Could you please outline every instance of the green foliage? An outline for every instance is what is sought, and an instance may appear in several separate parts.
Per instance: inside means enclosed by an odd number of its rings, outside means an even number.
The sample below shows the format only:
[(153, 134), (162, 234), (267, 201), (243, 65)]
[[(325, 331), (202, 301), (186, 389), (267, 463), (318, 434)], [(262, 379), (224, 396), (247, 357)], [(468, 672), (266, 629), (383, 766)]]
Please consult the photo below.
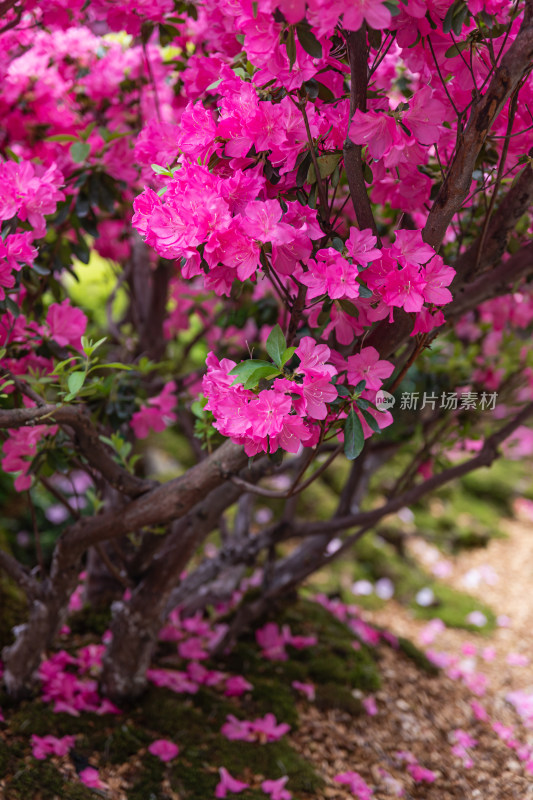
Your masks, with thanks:
[(355, 460), (362, 451), (364, 444), (364, 434), (361, 422), (358, 416), (352, 407), (348, 414), (344, 428), (344, 451), (348, 460)]

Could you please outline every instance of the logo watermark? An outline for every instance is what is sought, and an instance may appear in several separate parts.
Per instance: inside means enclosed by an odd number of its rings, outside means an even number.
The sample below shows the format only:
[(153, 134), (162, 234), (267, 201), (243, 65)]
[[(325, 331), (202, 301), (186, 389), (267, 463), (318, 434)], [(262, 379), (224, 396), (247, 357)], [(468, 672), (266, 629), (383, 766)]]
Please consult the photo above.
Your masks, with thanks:
[[(476, 392), (469, 391), (465, 392), (443, 392), (439, 394), (427, 392), (403, 392), (400, 397), (399, 404), (399, 410), (406, 410), (419, 411), (429, 408), (433, 411), (437, 408), (445, 410), (477, 410), (481, 411), (494, 410), (497, 401), (498, 393)], [(396, 398), (390, 392), (379, 390), (376, 396), (375, 404), (378, 410), (383, 411), (391, 409), (396, 403)]]
[(376, 395), (375, 404), (379, 411), (385, 411), (393, 407), (396, 402), (396, 398), (390, 393), (384, 390), (379, 390)]

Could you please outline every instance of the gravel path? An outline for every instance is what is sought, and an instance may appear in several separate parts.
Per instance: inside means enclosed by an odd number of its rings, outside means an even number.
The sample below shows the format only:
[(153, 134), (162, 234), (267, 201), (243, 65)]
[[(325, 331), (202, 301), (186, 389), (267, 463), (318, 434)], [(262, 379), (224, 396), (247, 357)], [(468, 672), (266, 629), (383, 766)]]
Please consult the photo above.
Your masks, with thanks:
[[(383, 686), (375, 695), (377, 714), (354, 718), (339, 712), (320, 713), (314, 708), (302, 709), (303, 723), (294, 740), (298, 748), (319, 767), (329, 782), (322, 796), (331, 800), (344, 800), (355, 796), (333, 781), (336, 774), (356, 770), (374, 790), (373, 799), (382, 800), (397, 796), (430, 800), (527, 800), (533, 797), (533, 761), (526, 751), (533, 751), (533, 698), (528, 706), (531, 716), (529, 728), (508, 700), (509, 692), (533, 692), (533, 673), (529, 661), (533, 661), (533, 524), (530, 507), (518, 508), (518, 519), (503, 525), (509, 538), (492, 541), (486, 549), (467, 551), (445, 561), (449, 573), (445, 582), (485, 600), (506, 623), (488, 636), (453, 629), (431, 633), (428, 623), (415, 620), (407, 609), (392, 601), (379, 611), (365, 612), (364, 619), (426, 647), (433, 634), (431, 648), (455, 657), (455, 671), (467, 677), (451, 679), (444, 670), (436, 678), (422, 673), (409, 660), (386, 647), (382, 652)], [(415, 782), (407, 772), (406, 762), (396, 755), (398, 751), (409, 751), (423, 767), (434, 771), (434, 782)], [(412, 549), (422, 563), (435, 565), (436, 550), (421, 540), (413, 540)], [(458, 728), (478, 742), (459, 757), (452, 752)], [(477, 703), (477, 716), (487, 713), (487, 720), (477, 719), (471, 702)], [(521, 709), (529, 710), (523, 700)]]

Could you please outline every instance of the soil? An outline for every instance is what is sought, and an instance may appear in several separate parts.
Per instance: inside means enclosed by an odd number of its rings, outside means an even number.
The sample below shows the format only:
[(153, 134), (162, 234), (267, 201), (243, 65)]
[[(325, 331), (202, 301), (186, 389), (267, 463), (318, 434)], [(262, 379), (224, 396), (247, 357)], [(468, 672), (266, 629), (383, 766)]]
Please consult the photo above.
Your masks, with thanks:
[[(341, 712), (318, 713), (314, 708), (302, 709), (302, 725), (293, 740), (298, 750), (307, 756), (327, 779), (328, 785), (322, 796), (331, 800), (351, 799), (354, 795), (334, 782), (335, 775), (352, 770), (360, 773), (374, 791), (373, 798), (385, 800), (396, 795), (382, 791), (383, 779), (379, 769), (385, 769), (398, 782), (404, 792), (403, 797), (430, 800), (526, 800), (533, 797), (533, 774), (527, 772), (515, 753), (491, 727), (495, 721), (514, 728), (514, 737), (524, 744), (533, 746), (533, 730), (525, 728), (516, 710), (505, 698), (510, 691), (533, 689), (532, 666), (510, 665), (507, 660), (511, 652), (533, 659), (533, 523), (524, 519), (503, 523), (508, 538), (491, 540), (487, 548), (465, 551), (451, 559), (451, 572), (445, 581), (455, 588), (468, 591), (490, 605), (498, 615), (509, 616), (509, 624), (483, 636), (459, 629), (447, 629), (438, 635), (431, 647), (452, 654), (471, 653), (475, 647), (476, 670), (489, 678), (485, 694), (478, 698), (460, 680), (452, 680), (442, 671), (436, 676), (425, 675), (410, 661), (391, 649), (382, 653), (383, 686), (375, 695), (378, 714), (354, 720)], [(401, 605), (391, 600), (383, 609), (364, 613), (366, 620), (417, 643), (428, 622), (417, 620)], [(411, 750), (421, 765), (435, 772), (436, 782), (415, 784), (395, 755), (398, 750)], [(453, 733), (461, 728), (479, 742), (467, 751), (473, 762), (469, 769), (452, 753)], [(429, 565), (436, 553), (423, 540), (413, 539), (409, 546), (419, 560)], [(478, 721), (472, 712), (471, 700), (482, 703), (489, 715), (489, 721)], [(492, 661), (486, 661), (481, 655), (486, 648), (493, 648)]]

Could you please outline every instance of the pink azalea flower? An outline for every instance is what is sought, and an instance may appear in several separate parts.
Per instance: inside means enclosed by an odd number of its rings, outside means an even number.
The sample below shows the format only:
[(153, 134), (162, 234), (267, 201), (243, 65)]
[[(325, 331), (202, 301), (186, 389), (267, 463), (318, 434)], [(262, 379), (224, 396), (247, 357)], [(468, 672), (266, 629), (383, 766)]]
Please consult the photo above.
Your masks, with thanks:
[(224, 694), (229, 697), (240, 696), (246, 692), (253, 690), (253, 685), (243, 677), (238, 675), (229, 677), (226, 681), (225, 690)]
[(288, 657), (285, 648), (286, 641), (279, 627), (276, 623), (267, 623), (264, 627), (256, 631), (256, 641), (262, 649), (262, 655), (269, 660), (274, 660), (285, 661)]
[(465, 731), (461, 729), (457, 729), (452, 733), (457, 743), (466, 748), (472, 748), (477, 746), (478, 741), (472, 737)]
[(235, 793), (239, 793), (250, 787), (249, 784), (240, 781), (232, 777), (228, 771), (223, 767), (219, 768), (220, 780), (215, 789), (215, 798), (225, 798), (228, 792)]
[(373, 111), (363, 112), (357, 110), (352, 118), (349, 135), (354, 142), (361, 145), (368, 145), (368, 152), (372, 158), (378, 160), (390, 152), (393, 146), (400, 142), (400, 138), (395, 119), (386, 113), (378, 113)]
[(362, 704), (364, 708), (368, 715), (373, 716), (377, 715), (378, 713), (377, 705), (374, 697), (370, 696), (363, 699)]
[(307, 336), (302, 338), (295, 352), (300, 360), (300, 364), (295, 371), (296, 374), (311, 371), (315, 374), (319, 373), (330, 378), (337, 374), (334, 366), (326, 363), (330, 357), (331, 353), (330, 348), (323, 344), (317, 344), (312, 337)]
[(203, 665), (195, 661), (191, 661), (187, 666), (187, 673), (196, 684), (208, 686), (215, 686), (221, 683), (226, 677), (224, 673), (219, 671), (206, 669)]
[(427, 283), (416, 265), (409, 264), (401, 269), (395, 270), (387, 276), (386, 283), (381, 291), (383, 299), (389, 306), (398, 307), (403, 307), (406, 312), (417, 312), (422, 309), (424, 301), (424, 290)]
[(4, 289), (8, 289), (12, 288), (15, 284), (15, 278), (12, 273), (12, 269), (7, 262), (2, 262), (0, 265), (0, 300), (4, 299), (6, 295)]
[(83, 312), (78, 308), (73, 308), (70, 304), (70, 300), (66, 299), (61, 303), (54, 303), (50, 305), (46, 319), (50, 332), (50, 337), (58, 344), (62, 347), (71, 346), (81, 351), (81, 337), (85, 332), (87, 324), (87, 318)]
[(228, 740), (233, 741), (239, 740), (246, 741), (253, 741), (254, 737), (250, 727), (250, 722), (238, 720), (234, 715), (229, 714), (226, 719), (226, 723), (221, 727), (221, 732)]
[(377, 237), (373, 235), (371, 229), (360, 230), (352, 226), (348, 239), (345, 244), (346, 249), (355, 262), (359, 264), (368, 264), (381, 256), (381, 251), (375, 247), (377, 241)]
[(354, 771), (347, 771), (336, 776), (334, 780), (339, 783), (348, 786), (349, 790), (360, 800), (371, 800), (373, 793), (373, 791), (364, 780), (360, 774)]
[(157, 739), (149, 745), (148, 750), (151, 754), (159, 758), (161, 761), (166, 762), (170, 761), (178, 755), (179, 749), (177, 745), (168, 740), (162, 739)]
[(305, 402), (305, 408), (307, 415), (313, 419), (321, 420), (326, 418), (328, 411), (326, 404), (335, 401), (339, 393), (327, 377), (320, 375), (313, 376), (310, 371), (304, 378), (303, 384), (299, 387), (293, 387), (302, 395)]
[(383, 380), (389, 377), (394, 370), (393, 364), (385, 360), (379, 359), (379, 353), (375, 348), (370, 346), (361, 349), (360, 353), (349, 357), (347, 360), (348, 369), (347, 374), (348, 382), (355, 387), (363, 379), (366, 383), (365, 389), (369, 390), (379, 390), (383, 384)]
[(423, 241), (421, 232), (418, 230), (402, 230), (395, 231), (396, 239), (390, 250), (391, 255), (399, 260), (404, 264), (412, 264), (421, 265), (427, 262), (435, 256), (435, 252), (432, 247)]
[(313, 701), (315, 698), (315, 688), (312, 684), (300, 682), (296, 680), (291, 683), (291, 685), (294, 689), (301, 692), (306, 696), (308, 700)]
[(299, 650), (314, 646), (317, 644), (318, 640), (316, 636), (312, 635), (308, 636), (298, 635), (292, 635), (289, 628), (289, 632), (286, 638), (286, 642), (291, 646)]
[(256, 735), (257, 740), (261, 742), (266, 742), (277, 741), (290, 730), (290, 726), (286, 723), (277, 723), (276, 717), (271, 713), (267, 713), (264, 718), (259, 718), (249, 723), (251, 729)]
[(424, 145), (430, 145), (438, 142), (445, 129), (442, 124), (446, 118), (446, 107), (435, 96), (435, 92), (428, 86), (422, 86), (409, 100), (409, 110), (404, 114), (403, 119), (417, 141)]
[(423, 292), (425, 301), (437, 305), (444, 305), (450, 302), (453, 298), (450, 290), (446, 288), (453, 280), (455, 276), (455, 270), (451, 267), (446, 266), (440, 256), (436, 256), (424, 267), (424, 275), (426, 282)]
[(270, 795), (271, 800), (291, 800), (292, 796), (292, 793), (284, 788), (288, 780), (288, 775), (275, 780), (266, 780), (261, 783), (261, 788), (265, 793)]
[(416, 783), (423, 782), (432, 783), (436, 780), (436, 776), (434, 772), (428, 769), (423, 767), (417, 763), (412, 764), (408, 764), (407, 770), (413, 779)]
[(91, 767), (87, 767), (79, 773), (79, 777), (81, 782), (90, 788), (104, 790), (108, 788), (107, 784), (100, 780), (98, 770)]
[(160, 669), (148, 669), (146, 675), (147, 677), (154, 685), (167, 688), (177, 693), (195, 694), (198, 690), (198, 684), (192, 681), (187, 674), (183, 672)]
[(57, 738), (51, 735), (40, 737), (36, 735), (32, 735), (32, 753), (35, 758), (39, 760), (43, 760), (49, 755), (55, 755), (60, 757), (66, 755), (72, 747), (74, 747), (76, 736), (65, 736), (61, 738)]
[(176, 420), (176, 416), (173, 410), (176, 405), (176, 398), (174, 394), (176, 387), (174, 381), (170, 381), (164, 387), (160, 394), (149, 399), (147, 405), (142, 407), (140, 411), (134, 413), (130, 422), (130, 424), (137, 438), (146, 438), (151, 429), (157, 432), (162, 432), (170, 424)]
[(527, 666), (530, 662), (529, 658), (525, 654), (514, 652), (508, 654), (506, 660), (509, 665), (514, 666)]
[(192, 637), (184, 641), (183, 641), (178, 644), (178, 653), (181, 658), (189, 660), (189, 659), (202, 660), (207, 658), (208, 654), (204, 648), (201, 639), (196, 637)]
[(371, 28), (378, 30), (386, 28), (390, 25), (392, 18), (390, 12), (382, 0), (354, 0), (351, 3), (344, 6), (343, 22), (343, 26), (348, 30), (356, 31), (360, 29), (365, 20)]
[(326, 294), (332, 299), (348, 298), (354, 299), (359, 296), (358, 270), (356, 266), (352, 264), (333, 248), (329, 247), (318, 251), (315, 259), (309, 259), (307, 265), (309, 271), (300, 276), (301, 282), (309, 288), (307, 296), (311, 299)]

